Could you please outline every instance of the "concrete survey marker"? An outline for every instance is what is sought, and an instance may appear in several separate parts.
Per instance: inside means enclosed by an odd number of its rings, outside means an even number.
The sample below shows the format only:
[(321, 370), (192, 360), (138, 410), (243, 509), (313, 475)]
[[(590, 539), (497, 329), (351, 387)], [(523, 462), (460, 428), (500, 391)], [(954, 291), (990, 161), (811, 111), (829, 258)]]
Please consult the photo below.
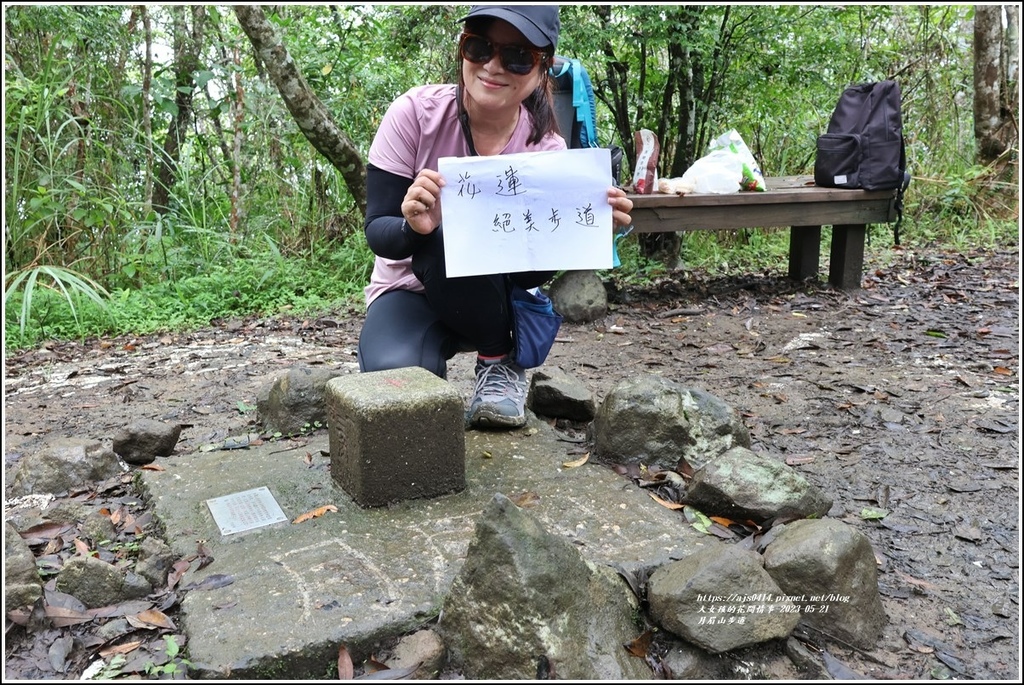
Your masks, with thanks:
[(229, 535), (281, 522), (288, 520), (277, 502), (266, 486), (207, 500), (205, 500), (222, 535)]

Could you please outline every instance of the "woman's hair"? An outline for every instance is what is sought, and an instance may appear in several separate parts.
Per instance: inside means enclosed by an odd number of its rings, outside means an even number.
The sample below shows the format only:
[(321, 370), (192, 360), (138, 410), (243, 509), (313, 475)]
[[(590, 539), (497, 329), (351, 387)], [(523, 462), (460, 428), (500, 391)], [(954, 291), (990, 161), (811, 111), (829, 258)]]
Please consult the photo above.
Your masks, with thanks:
[[(539, 143), (549, 133), (561, 134), (554, 111), (551, 80), (548, 75), (548, 70), (554, 57), (539, 64), (541, 70), (542, 78), (540, 85), (522, 102), (531, 116), (531, 133), (528, 139), (528, 143), (533, 144)], [(465, 31), (479, 35), (484, 35), (493, 18), (489, 17), (472, 17), (465, 22)], [(465, 88), (462, 66), (461, 54), (457, 54), (458, 68), (459, 93), (463, 92)]]

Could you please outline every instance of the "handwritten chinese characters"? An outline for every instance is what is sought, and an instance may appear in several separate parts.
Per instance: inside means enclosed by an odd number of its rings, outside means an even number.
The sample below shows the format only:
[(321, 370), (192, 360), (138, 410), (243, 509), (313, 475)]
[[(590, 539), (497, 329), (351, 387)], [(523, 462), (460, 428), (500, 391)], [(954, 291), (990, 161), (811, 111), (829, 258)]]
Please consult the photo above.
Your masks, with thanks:
[(613, 185), (610, 170), (610, 152), (606, 149), (590, 149), (523, 153), (485, 157), (440, 158), (437, 168), (447, 181), (441, 196), (447, 274), (452, 277), (524, 271), (588, 270), (610, 268), (613, 262), (612, 212), (607, 202), (607, 189)]

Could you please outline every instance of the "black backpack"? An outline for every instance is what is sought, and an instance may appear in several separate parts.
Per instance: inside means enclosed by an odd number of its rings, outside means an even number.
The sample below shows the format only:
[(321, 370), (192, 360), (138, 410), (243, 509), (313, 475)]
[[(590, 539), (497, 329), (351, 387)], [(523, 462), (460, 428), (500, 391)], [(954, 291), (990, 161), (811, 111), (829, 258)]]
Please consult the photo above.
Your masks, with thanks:
[(849, 86), (842, 94), (831, 116), (826, 133), (818, 137), (814, 170), (815, 185), (825, 187), (876, 190), (896, 189), (897, 222), (894, 230), (895, 242), (899, 244), (899, 225), (902, 218), (902, 198), (910, 179), (906, 161), (905, 140), (902, 129), (901, 95), (898, 83), (891, 80)]

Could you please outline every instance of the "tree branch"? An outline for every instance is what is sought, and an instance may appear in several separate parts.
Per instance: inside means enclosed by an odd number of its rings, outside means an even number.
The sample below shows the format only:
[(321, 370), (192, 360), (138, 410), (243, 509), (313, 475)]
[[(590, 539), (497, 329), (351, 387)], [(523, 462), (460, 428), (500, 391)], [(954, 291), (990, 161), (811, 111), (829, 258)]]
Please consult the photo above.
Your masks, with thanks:
[(361, 214), (365, 217), (366, 205), (365, 167), (358, 149), (334, 121), (326, 107), (311, 89), (289, 53), (275, 27), (266, 17), (260, 6), (236, 4), (233, 8), (243, 30), (266, 67), (285, 104), (304, 136), (341, 174)]

